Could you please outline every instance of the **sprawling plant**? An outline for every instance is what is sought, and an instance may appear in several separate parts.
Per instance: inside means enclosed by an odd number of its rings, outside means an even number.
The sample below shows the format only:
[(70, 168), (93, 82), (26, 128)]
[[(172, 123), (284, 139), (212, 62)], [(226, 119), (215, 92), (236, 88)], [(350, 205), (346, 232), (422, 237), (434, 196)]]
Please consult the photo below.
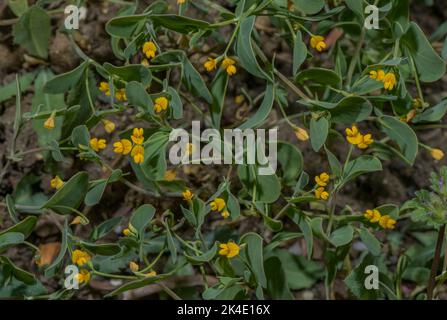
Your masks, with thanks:
[[(108, 298), (157, 283), (170, 298), (237, 299), (291, 299), (300, 288), (323, 288), (321, 297), (336, 299), (340, 286), (347, 286), (350, 297), (373, 299), (419, 298), (433, 295), (434, 288), (446, 279), (436, 264), (430, 273), (430, 261), (440, 259), (441, 249), (433, 251), (436, 231), (446, 228), (446, 168), (432, 178), (432, 191), (421, 191), (406, 205), (382, 203), (375, 207), (355, 208), (340, 202), (340, 195), (350, 192), (360, 176), (374, 175), (392, 160), (412, 167), (420, 150), (427, 150), (436, 161), (444, 158), (441, 149), (418, 142), (417, 129), (436, 128), (446, 112), (447, 99), (435, 105), (424, 95), (423, 84), (437, 82), (445, 73), (445, 63), (417, 24), (409, 20), (409, 0), (376, 0), (378, 29), (366, 27), (365, 1), (283, 0), (179, 0), (177, 4), (157, 0), (142, 8), (137, 1), (110, 1), (121, 8), (105, 26), (114, 54), (105, 62), (96, 62), (79, 42), (79, 31), (57, 26), (67, 37), (83, 62), (71, 71), (56, 75), (45, 65), (17, 77), (15, 82), (0, 89), (2, 102), (16, 94), (14, 130), (1, 174), (30, 155), (41, 152), (44, 163), (40, 176), (51, 176), (52, 195), (41, 191), (35, 176), (26, 175), (3, 200), (13, 226), (0, 231), (0, 296), (39, 298), (68, 298), (77, 293), (69, 285), (89, 286), (92, 279), (119, 279), (120, 283), (106, 294)], [(172, 164), (169, 155), (172, 145), (170, 135), (175, 128), (191, 129), (193, 119), (201, 122), (203, 129), (237, 129), (278, 128), (281, 139), (278, 143), (278, 168), (274, 174), (259, 174), (264, 164), (198, 164), (193, 161)], [(59, 7), (48, 11), (48, 0), (28, 6), (26, 1), (8, 1), (19, 20), (13, 26), (14, 41), (35, 58), (46, 61), (52, 29), (50, 17), (69, 4), (88, 5), (82, 1), (58, 1)], [(40, 219), (51, 219), (60, 229), (60, 239), (57, 250), (47, 244), (33, 243), (33, 231)], [(127, 213), (101, 212), (109, 197), (119, 197), (129, 190), (139, 195)], [(9, 248), (27, 245), (34, 252), (37, 265), (25, 270), (15, 264)], [(38, 148), (24, 150), (17, 141), (30, 122), (38, 138)], [(34, 82), (32, 109), (23, 113), (21, 94)], [(201, 290), (192, 292), (174, 285), (180, 276), (189, 276)], [(308, 147), (306, 152), (316, 152), (328, 159), (319, 163), (304, 162), (301, 149)], [(369, 288), (367, 266), (378, 267), (378, 286)], [(186, 158), (198, 151), (198, 144), (188, 142), (182, 153)], [(404, 239), (413, 230), (420, 242), (406, 246)], [(441, 27), (429, 40), (438, 41), (446, 36), (447, 28)], [(272, 51), (272, 41), (280, 42), (285, 56)], [(58, 283), (56, 290), (41, 284), (50, 277)], [(419, 284), (414, 290), (403, 290), (402, 282)], [(67, 276), (72, 266), (76, 272), (70, 282)], [(442, 231), (437, 248), (446, 240)]]

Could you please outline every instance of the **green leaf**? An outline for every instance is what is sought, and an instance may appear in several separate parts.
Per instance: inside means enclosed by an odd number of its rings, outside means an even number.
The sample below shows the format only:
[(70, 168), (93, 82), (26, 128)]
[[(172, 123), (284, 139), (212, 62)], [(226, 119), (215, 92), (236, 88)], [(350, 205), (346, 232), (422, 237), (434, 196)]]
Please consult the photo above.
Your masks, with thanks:
[(264, 269), (263, 248), (263, 240), (261, 236), (253, 232), (245, 234), (241, 239), (241, 242), (246, 244), (245, 254), (251, 270), (257, 281), (262, 287), (266, 288), (267, 284), (267, 281)]
[(336, 230), (330, 235), (329, 240), (334, 246), (338, 247), (343, 246), (351, 242), (353, 238), (354, 229), (349, 225), (347, 225)]
[(372, 255), (376, 256), (380, 255), (381, 251), (381, 248), (380, 243), (374, 235), (369, 232), (369, 230), (364, 227), (362, 227), (358, 230), (360, 238)]
[(300, 31), (298, 31), (295, 38), (293, 52), (293, 75), (296, 76), (302, 63), (306, 60), (308, 51), (307, 52), (307, 47), (302, 38), (302, 35)]
[(135, 106), (139, 107), (139, 109), (152, 115), (154, 115), (153, 103), (152, 100), (142, 84), (136, 81), (132, 81), (126, 84), (126, 94), (129, 104)]
[(51, 24), (50, 17), (46, 11), (38, 6), (33, 6), (21, 16), (18, 23), (13, 26), (13, 30), (14, 42), (25, 47), (30, 54), (45, 59), (48, 57), (48, 46), (51, 33)]
[(283, 266), (281, 261), (278, 257), (274, 256), (267, 259), (264, 264), (265, 272), (267, 279), (267, 289), (272, 299), (287, 300), (292, 300), (293, 296), (288, 286), (286, 275), (283, 269)]
[(393, 117), (384, 115), (379, 118), (379, 121), (382, 126), (382, 130), (394, 141), (398, 144), (401, 151), (407, 161), (411, 164), (413, 164), (418, 152), (418, 142), (417, 137), (415, 133), (412, 128), (405, 123)]
[(101, 238), (107, 234), (111, 231), (118, 225), (120, 224), (123, 219), (124, 218), (120, 216), (116, 216), (103, 222), (97, 226), (95, 226), (90, 237), (93, 241), (95, 241)]
[(430, 83), (439, 80), (446, 72), (446, 68), (444, 60), (438, 55), (431, 45), (421, 29), (415, 22), (411, 22), (407, 33), (402, 37), (401, 42), (402, 46), (407, 50), (414, 62), (421, 81)]
[[(20, 268), (13, 264), (11, 260), (8, 257), (0, 256), (0, 265), (3, 265), (3, 268), (8, 267), (14, 277), (18, 280), (26, 284), (27, 285), (32, 285), (36, 283), (36, 279), (34, 275)], [(5, 270), (2, 271), (5, 272)]]
[(308, 102), (313, 106), (316, 107), (320, 110), (328, 110), (331, 114), (331, 121), (334, 123), (338, 123), (349, 124), (363, 121), (369, 117), (372, 111), (372, 106), (370, 102), (364, 98), (360, 97), (353, 96), (351, 97), (346, 97), (335, 103), (321, 101), (317, 101), (313, 100)]
[(432, 107), (425, 109), (422, 113), (415, 116), (412, 121), (413, 123), (426, 122), (434, 122), (441, 121), (447, 111), (447, 98), (436, 105)]
[(278, 160), (281, 165), (282, 175), (283, 180), (287, 183), (288, 182), (293, 182), (301, 173), (303, 169), (303, 157), (299, 149), (293, 145), (285, 142), (278, 141), (278, 149), (277, 156)]
[(312, 15), (317, 13), (321, 11), (325, 5), (325, 1), (323, 0), (310, 0), (312, 1), (306, 0), (293, 0), (298, 9), (307, 15)]
[(169, 86), (167, 89), (167, 93), (171, 96), (170, 105), (172, 111), (172, 115), (174, 119), (182, 119), (183, 115), (183, 104), (179, 95), (176, 90), (172, 87)]
[[(15, 80), (8, 83), (1, 87), (0, 88), (0, 103), (1, 103), (11, 98), (16, 95), (16, 82)], [(30, 72), (28, 73), (22, 74), (19, 78), (20, 87), (22, 93), (26, 91), (30, 86), (33, 82), (35, 78), (37, 73), (35, 72)]]
[(152, 205), (148, 204), (144, 204), (136, 209), (132, 214), (132, 215), (130, 219), (130, 225), (136, 229), (139, 235), (143, 236), (145, 228), (146, 228), (153, 218), (155, 214), (155, 209)]
[(258, 63), (252, 47), (251, 37), (255, 20), (255, 16), (249, 16), (241, 21), (239, 30), (237, 38), (236, 49), (236, 53), (239, 59), (239, 64), (250, 73), (255, 76), (268, 80), (273, 83), (273, 81), (261, 68)]
[(347, 164), (343, 173), (342, 181), (340, 187), (358, 176), (363, 174), (382, 170), (382, 166), (380, 160), (373, 156), (368, 156), (364, 155), (357, 158), (351, 161)]
[(147, 18), (147, 14), (143, 14), (139, 15), (135, 15), (118, 17), (113, 18), (107, 22), (105, 30), (112, 36), (120, 38), (130, 38), (138, 25), (142, 24)]
[(194, 265), (200, 265), (204, 263), (208, 262), (212, 260), (216, 254), (218, 250), (217, 243), (215, 243), (211, 249), (201, 255), (197, 256), (192, 256), (185, 254), (184, 255), (189, 262)]
[(8, 5), (12, 12), (18, 17), (19, 17), (25, 13), (28, 9), (28, 1), (26, 0), (8, 0)]
[(28, 217), (7, 229), (0, 232), (0, 236), (9, 233), (19, 233), (23, 234), (24, 239), (28, 238), (34, 229), (37, 222), (37, 217), (33, 216), (28, 216)]
[(295, 78), (296, 82), (303, 84), (304, 83), (309, 81), (324, 85), (327, 85), (337, 87), (341, 84), (341, 79), (337, 73), (331, 70), (322, 68), (310, 68), (300, 72)]
[(91, 243), (83, 241), (80, 242), (80, 243), (82, 247), (86, 248), (89, 251), (93, 253), (98, 255), (111, 256), (118, 254), (121, 250), (120, 246), (116, 244), (111, 244), (113, 243), (107, 244), (103, 243), (99, 244)]
[(127, 82), (135, 81), (140, 83), (144, 86), (148, 86), (151, 83), (152, 77), (151, 73), (149, 69), (140, 64), (134, 64), (118, 67), (114, 66), (111, 64), (106, 62), (104, 65), (105, 70), (111, 75), (119, 78)]
[(314, 151), (318, 152), (325, 143), (329, 132), (329, 123), (327, 119), (323, 117), (317, 120), (316, 121), (313, 117), (310, 122), (310, 133), (311, 145)]
[(0, 235), (0, 251), (5, 248), (9, 247), (9, 246), (17, 244), (22, 243), (25, 239), (23, 234), (18, 232), (10, 232)]
[(89, 147), (90, 143), (90, 135), (88, 129), (85, 125), (79, 125), (73, 129), (71, 136), (72, 145), (78, 148), (79, 148), (79, 146)]
[(149, 19), (153, 21), (156, 26), (161, 26), (168, 29), (181, 33), (187, 34), (193, 32), (197, 32), (201, 30), (208, 29), (210, 26), (208, 22), (187, 17), (173, 14), (159, 14), (157, 15), (149, 15)]
[(176, 263), (177, 259), (177, 248), (174, 241), (170, 228), (167, 225), (166, 227), (166, 238), (167, 246), (171, 254), (171, 256), (173, 263)]
[(42, 207), (51, 209), (57, 213), (64, 215), (73, 213), (73, 210), (67, 209), (70, 208), (77, 209), (83, 201), (88, 189), (88, 176), (87, 172), (78, 172), (59, 189)]
[(333, 173), (336, 177), (340, 177), (342, 174), (342, 166), (340, 162), (337, 158), (329, 149), (325, 147), (325, 151), (328, 159), (329, 165), (331, 169), (332, 175)]
[(281, 189), (281, 185), (277, 176), (275, 175), (258, 175), (258, 167), (254, 165), (239, 165), (237, 170), (239, 178), (244, 186), (246, 188), (250, 195), (256, 195), (254, 200), (259, 202), (272, 203), (276, 201), (280, 195)]
[(363, 18), (364, 14), (363, 4), (362, 1), (356, 0), (345, 0), (345, 3), (349, 9), (353, 11), (358, 17)]
[(226, 93), (228, 84), (228, 80), (229, 76), (224, 70), (219, 70), (216, 75), (211, 85), (211, 93), (213, 100), (210, 106), (210, 110), (212, 122), (213, 122), (214, 128), (220, 128), (220, 124), (223, 110), (224, 106)]
[(67, 92), (78, 84), (84, 74), (85, 71), (89, 64), (87, 60), (74, 69), (66, 73), (60, 74), (52, 78), (52, 79), (45, 83), (44, 88), (44, 92), (50, 94), (63, 94)]
[(61, 240), (61, 247), (57, 257), (55, 259), (51, 265), (47, 267), (45, 271), (45, 275), (46, 277), (50, 277), (54, 275), (56, 271), (62, 263), (68, 248), (68, 240), (69, 242), (68, 236), (70, 232), (68, 225), (67, 219), (66, 218), (64, 225), (64, 227), (62, 231)]
[(238, 127), (241, 129), (254, 128), (262, 124), (267, 118), (272, 108), (274, 100), (275, 94), (274, 86), (272, 84), (268, 84), (266, 88), (264, 97), (263, 101), (261, 105), (254, 115), (253, 115), (245, 122)]

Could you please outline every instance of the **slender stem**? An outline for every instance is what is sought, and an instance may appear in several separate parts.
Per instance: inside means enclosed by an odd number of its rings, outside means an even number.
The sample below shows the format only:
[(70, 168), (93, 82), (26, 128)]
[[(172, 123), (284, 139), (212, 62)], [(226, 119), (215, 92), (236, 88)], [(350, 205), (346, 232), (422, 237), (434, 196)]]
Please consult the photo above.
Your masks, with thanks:
[(364, 42), (366, 33), (366, 29), (362, 28), (358, 44), (357, 45), (354, 55), (350, 63), (350, 65), (348, 71), (346, 82), (347, 86), (350, 86), (355, 68), (360, 55), (360, 52)]
[(169, 296), (175, 300), (183, 300), (177, 294), (164, 284), (160, 282), (158, 284)]
[(430, 276), (427, 288), (427, 298), (428, 300), (432, 300), (436, 282), (436, 276), (439, 265), (442, 246), (443, 246), (446, 225), (445, 224), (439, 229), (435, 250), (433, 261), (432, 263)]

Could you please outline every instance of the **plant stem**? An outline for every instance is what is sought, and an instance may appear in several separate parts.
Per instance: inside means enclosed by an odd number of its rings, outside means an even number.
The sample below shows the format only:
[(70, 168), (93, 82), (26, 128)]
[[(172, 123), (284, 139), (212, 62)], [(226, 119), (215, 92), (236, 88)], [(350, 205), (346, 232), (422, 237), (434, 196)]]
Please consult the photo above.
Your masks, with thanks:
[(445, 232), (446, 225), (444, 224), (440, 229), (438, 233), (438, 235), (433, 261), (432, 263), (430, 276), (427, 288), (427, 299), (432, 301), (433, 297), (433, 293), (435, 288), (435, 280), (440, 260), (441, 251), (444, 240)]
[(349, 67), (346, 81), (346, 85), (350, 87), (351, 83), (354, 71), (355, 71), (355, 67), (359, 58), (360, 52), (363, 45), (366, 33), (366, 29), (362, 28), (358, 44), (357, 45), (354, 55), (352, 59)]

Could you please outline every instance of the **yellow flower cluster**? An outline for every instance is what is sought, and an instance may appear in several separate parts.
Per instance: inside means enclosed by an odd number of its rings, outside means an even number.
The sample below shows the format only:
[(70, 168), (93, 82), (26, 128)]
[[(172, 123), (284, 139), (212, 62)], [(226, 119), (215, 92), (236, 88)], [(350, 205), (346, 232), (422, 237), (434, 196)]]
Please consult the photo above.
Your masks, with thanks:
[(386, 73), (382, 70), (378, 70), (378, 71), (373, 70), (371, 71), (370, 72), (370, 78), (378, 81), (383, 82), (384, 88), (389, 91), (393, 90), (397, 82), (395, 74), (392, 72)]
[[(231, 76), (237, 73), (236, 62), (236, 61), (230, 58), (226, 57), (225, 57), (222, 62), (221, 64), (221, 68), (225, 70), (229, 76)], [(215, 58), (208, 57), (206, 62), (204, 64), (204, 68), (209, 72), (213, 72), (216, 68), (218, 63), (218, 59), (213, 59)]]
[(364, 213), (364, 217), (371, 223), (379, 223), (380, 226), (384, 229), (394, 229), (396, 224), (396, 220), (392, 219), (389, 215), (381, 215), (381, 213), (376, 209), (372, 209), (374, 210), (368, 210)]
[(156, 113), (160, 113), (163, 111), (167, 110), (168, 106), (169, 106), (169, 102), (167, 98), (165, 97), (159, 97), (155, 99), (154, 104), (154, 109)]
[(329, 194), (325, 189), (326, 185), (327, 186), (330, 179), (329, 175), (325, 172), (324, 172), (319, 175), (315, 177), (315, 182), (316, 182), (318, 186), (315, 190), (315, 197), (318, 199), (326, 200), (329, 198)]
[(87, 252), (76, 249), (76, 250), (73, 251), (72, 256), (72, 260), (73, 264), (77, 264), (78, 266), (82, 266), (88, 263), (91, 259), (91, 257)]
[(310, 44), (312, 48), (316, 49), (319, 52), (321, 52), (326, 49), (327, 46), (325, 42), (325, 38), (321, 36), (317, 35), (313, 35), (310, 40)]
[(157, 50), (157, 48), (154, 42), (150, 41), (143, 43), (143, 47), (142, 50), (148, 59), (154, 58), (156, 54)]
[(212, 202), (211, 200), (210, 207), (212, 211), (222, 212), (221, 213), (222, 217), (225, 219), (229, 217), (230, 215), (229, 211), (226, 208), (226, 204), (224, 199), (220, 198), (215, 198)]
[(188, 201), (192, 199), (194, 195), (191, 191), (190, 189), (187, 189), (183, 192), (182, 193), (183, 199), (186, 201)]
[(64, 184), (64, 182), (57, 174), (50, 182), (51, 187), (54, 189), (60, 189)]
[[(126, 101), (127, 99), (126, 92), (124, 88), (120, 88), (122, 89), (117, 89), (115, 93), (115, 98), (119, 101)], [(104, 82), (100, 82), (99, 89), (102, 92), (107, 96), (110, 96), (111, 92), (110, 93), (110, 88), (109, 83), (102, 81)]]
[(232, 241), (230, 241), (225, 244), (220, 244), (220, 245), (219, 255), (225, 256), (228, 258), (232, 258), (238, 255), (240, 250), (240, 248), (237, 244)]
[(346, 129), (346, 135), (347, 141), (351, 144), (356, 146), (361, 149), (367, 149), (369, 145), (373, 143), (374, 141), (371, 134), (367, 134), (365, 135), (361, 134), (357, 127), (358, 126), (352, 125), (352, 127)]
[(114, 150), (113, 151), (118, 154), (126, 155), (130, 153), (135, 163), (140, 164), (144, 161), (144, 148), (142, 145), (144, 141), (144, 128), (134, 128), (131, 137), (132, 142), (133, 140), (134, 146), (131, 141), (127, 139), (122, 139), (113, 143)]
[(90, 145), (92, 149), (96, 152), (98, 152), (101, 150), (106, 148), (107, 146), (106, 140), (104, 139), (93, 138), (91, 139), (90, 140)]

